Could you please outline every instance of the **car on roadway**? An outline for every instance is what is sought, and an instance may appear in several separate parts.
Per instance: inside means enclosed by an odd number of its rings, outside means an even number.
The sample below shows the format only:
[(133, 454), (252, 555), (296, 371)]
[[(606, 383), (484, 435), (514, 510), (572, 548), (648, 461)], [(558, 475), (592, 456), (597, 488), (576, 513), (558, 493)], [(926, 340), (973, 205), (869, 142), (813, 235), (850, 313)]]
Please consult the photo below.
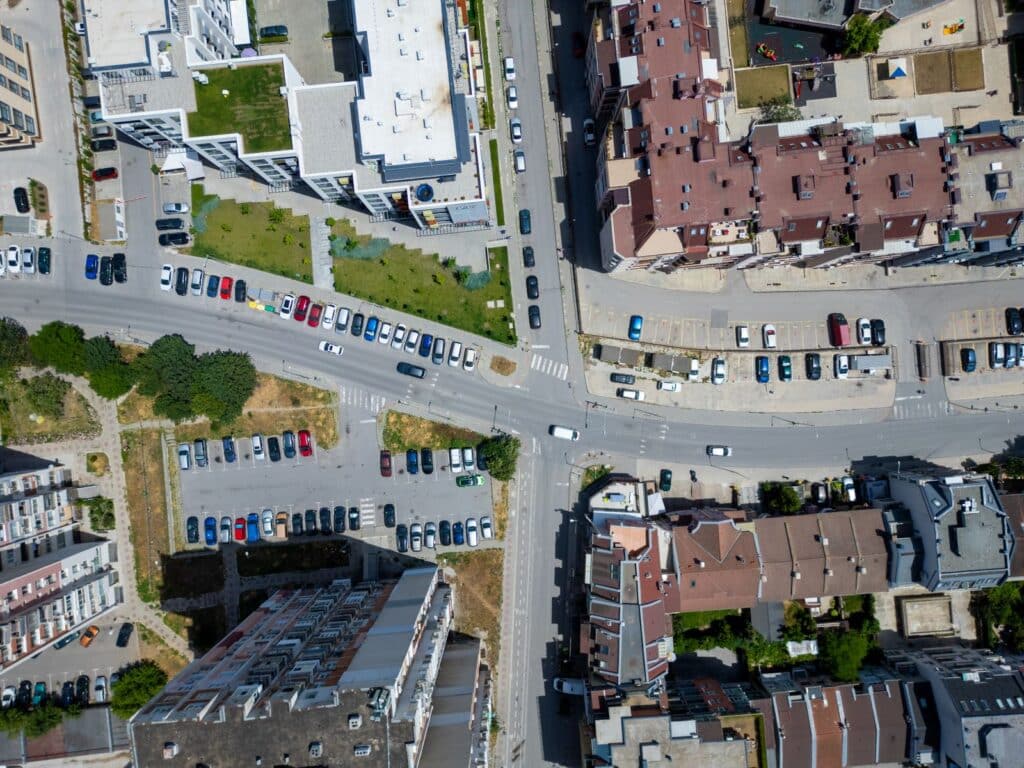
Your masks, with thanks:
[(848, 378), (849, 368), (849, 359), (847, 355), (839, 354), (834, 356), (834, 374), (837, 379), (844, 379)]
[(289, 318), (294, 311), (296, 298), (293, 294), (288, 294), (283, 297), (279, 310), (279, 316), (283, 318)]
[(478, 355), (478, 350), (473, 347), (467, 347), (463, 361), (463, 369), (468, 372), (471, 372), (475, 370), (476, 362)]
[(584, 145), (588, 147), (594, 146), (596, 143), (596, 134), (595, 121), (590, 118), (586, 118), (583, 123), (583, 137)]
[[(99, 257), (95, 254), (88, 254), (86, 260), (84, 273), (87, 280), (97, 280), (99, 264)], [(165, 291), (169, 291), (171, 287), (171, 277), (174, 268), (169, 265), (163, 265), (161, 272), (161, 289)]]
[(296, 322), (305, 322), (307, 317), (311, 301), (309, 297), (301, 294), (297, 299), (292, 317)]
[(886, 334), (884, 321), (878, 318), (870, 320), (871, 328), (871, 332), (872, 344), (879, 347), (884, 346), (886, 342)]
[(403, 553), (408, 551), (409, 532), (407, 527), (405, 524), (397, 525), (396, 532), (396, 547), (398, 552)]
[(386, 450), (381, 450), (380, 452), (379, 459), (380, 473), (382, 477), (387, 478), (392, 476), (392, 464), (390, 451)]
[(436, 337), (433, 343), (431, 357), (431, 362), (435, 365), (443, 365), (445, 358), (445, 340), (440, 337)]
[(420, 379), (424, 378), (426, 371), (423, 367), (405, 362), (399, 362), (396, 367), (396, 369), (399, 373)]
[(172, 246), (182, 246), (187, 245), (190, 241), (190, 236), (185, 232), (174, 232), (170, 233), (163, 233), (158, 236), (158, 244), (165, 247)]
[(313, 452), (311, 432), (305, 429), (303, 429), (298, 432), (298, 438), (299, 452), (302, 457), (310, 457)]
[(859, 344), (865, 346), (871, 345), (871, 323), (869, 319), (861, 316), (856, 322), (857, 339)]
[(503, 67), (504, 77), (506, 81), (510, 82), (516, 80), (516, 69), (513, 57), (506, 57), (503, 61)]
[(270, 461), (274, 463), (281, 461), (281, 453), (279, 441), (277, 436), (270, 436), (267, 441), (267, 451)]
[(469, 546), (476, 547), (478, 543), (478, 526), (475, 518), (468, 518), (466, 522), (466, 540)]
[(528, 299), (533, 300), (537, 300), (539, 297), (539, 283), (538, 278), (534, 275), (529, 275), (526, 279), (526, 291)]
[(963, 372), (968, 373), (976, 371), (977, 361), (976, 353), (973, 347), (963, 347), (960, 352), (961, 365)]
[(758, 383), (768, 383), (770, 378), (769, 357), (760, 355), (755, 357), (755, 378)]
[(507, 103), (509, 109), (517, 109), (519, 105), (517, 87), (514, 85), (509, 85), (506, 91)]
[(512, 118), (509, 123), (510, 129), (510, 134), (512, 142), (517, 144), (523, 142), (523, 133), (521, 121), (517, 118)]
[(282, 442), (284, 457), (288, 459), (293, 459), (296, 455), (296, 440), (294, 432), (287, 430), (282, 433)]
[(179, 296), (183, 296), (187, 295), (190, 275), (188, 268), (184, 267), (179, 267), (176, 272), (175, 281), (175, 291)]
[(391, 349), (399, 350), (403, 347), (405, 340), (407, 328), (404, 324), (400, 323), (395, 327), (391, 342)]
[(762, 337), (763, 347), (766, 349), (777, 349), (777, 335), (775, 326), (769, 323), (762, 326)]
[(529, 235), (532, 231), (532, 226), (531, 213), (529, 209), (520, 209), (518, 216), (519, 230), (521, 235)]
[(186, 524), (186, 528), (187, 542), (190, 544), (196, 544), (199, 540), (199, 522), (197, 516), (188, 516)]
[(790, 382), (792, 379), (792, 363), (790, 355), (780, 355), (778, 359), (779, 379), (784, 382)]
[(395, 527), (396, 521), (395, 506), (390, 503), (384, 504), (383, 515), (384, 526), (391, 528)]
[(628, 338), (632, 341), (638, 342), (641, 338), (643, 326), (643, 317), (639, 315), (634, 315), (630, 317), (628, 332)]
[(674, 381), (659, 380), (656, 386), (658, 390), (669, 392), (677, 392), (681, 391), (681, 382)]
[(413, 523), (410, 527), (410, 538), (411, 550), (414, 552), (419, 552), (422, 548), (422, 526), (418, 523)]
[(459, 367), (461, 360), (463, 346), (461, 342), (453, 340), (450, 345), (448, 359), (448, 363), (449, 367)]
[(323, 305), (317, 303), (313, 303), (310, 308), (307, 321), (307, 325), (313, 328), (317, 328), (320, 326), (323, 312)]
[(123, 622), (119, 630), (116, 641), (116, 646), (122, 648), (127, 647), (134, 629), (134, 625), (130, 622)]
[(711, 371), (711, 383), (714, 385), (720, 385), (725, 383), (727, 376), (727, 367), (725, 359), (720, 357), (716, 357), (712, 360)]
[(456, 484), (459, 488), (482, 486), (484, 483), (484, 479), (482, 475), (478, 474), (467, 475), (463, 474), (458, 476), (456, 479)]
[(808, 379), (814, 381), (820, 380), (821, 376), (821, 357), (819, 353), (812, 352), (805, 355), (805, 373)]
[[(51, 268), (51, 249), (45, 246), (39, 247), (38, 258), (38, 266), (40, 274), (46, 275), (50, 274)], [(115, 280), (117, 279), (116, 264), (116, 260), (115, 263)], [(121, 280), (118, 280), (118, 282), (125, 282)], [(0, 273), (2, 273), (2, 269), (0, 269)], [(115, 259), (116, 259), (117, 254), (115, 254)]]
[(320, 351), (325, 352), (339, 356), (343, 354), (344, 350), (342, 346), (322, 339), (319, 343), (318, 347)]
[(748, 348), (750, 343), (749, 327), (744, 324), (736, 325), (736, 343), (739, 348)]
[(530, 305), (528, 308), (528, 319), (530, 328), (536, 330), (541, 328), (542, 326), (540, 311), (539, 307), (536, 305)]
[(708, 456), (719, 457), (728, 457), (732, 455), (732, 451), (731, 447), (724, 445), (710, 444), (706, 446), (706, 453)]

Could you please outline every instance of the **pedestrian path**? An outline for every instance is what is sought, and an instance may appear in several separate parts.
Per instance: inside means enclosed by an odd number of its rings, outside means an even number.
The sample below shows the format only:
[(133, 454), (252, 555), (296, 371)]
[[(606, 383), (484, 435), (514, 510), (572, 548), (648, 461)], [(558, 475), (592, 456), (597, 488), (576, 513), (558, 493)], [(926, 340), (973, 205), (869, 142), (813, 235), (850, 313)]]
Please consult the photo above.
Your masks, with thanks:
[(340, 385), (339, 390), (340, 403), (346, 406), (367, 411), (375, 415), (384, 410), (387, 404), (387, 398), (382, 395), (372, 393), (361, 387)]
[(376, 505), (372, 497), (360, 498), (359, 505), (361, 526), (377, 526), (376, 515)]
[(568, 364), (546, 358), (538, 354), (534, 353), (531, 360), (531, 369), (545, 375), (550, 375), (560, 380), (565, 380), (568, 374), (569, 368)]
[(951, 407), (948, 401), (938, 402), (915, 398), (911, 396), (903, 400), (897, 399), (893, 406), (893, 415), (896, 420), (928, 419), (943, 415), (948, 415), (951, 411)]

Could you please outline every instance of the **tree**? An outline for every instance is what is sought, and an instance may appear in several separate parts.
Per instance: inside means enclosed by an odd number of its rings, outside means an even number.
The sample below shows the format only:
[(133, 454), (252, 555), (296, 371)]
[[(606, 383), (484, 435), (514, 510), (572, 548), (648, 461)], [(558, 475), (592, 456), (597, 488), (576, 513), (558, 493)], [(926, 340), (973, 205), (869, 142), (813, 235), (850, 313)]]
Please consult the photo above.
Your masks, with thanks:
[(760, 103), (760, 122), (767, 123), (775, 123), (795, 121), (803, 119), (801, 111), (792, 104), (789, 96), (777, 95)]
[(0, 373), (11, 370), (27, 361), (29, 354), (28, 335), (24, 327), (13, 318), (3, 317), (0, 321)]
[(101, 497), (95, 497), (88, 499), (82, 499), (81, 504), (86, 507), (89, 511), (90, 522), (92, 530), (96, 532), (104, 532), (115, 528), (115, 517), (113, 503), (112, 499)]
[(87, 371), (92, 372), (121, 362), (120, 352), (112, 340), (105, 336), (94, 336), (84, 341), (84, 358)]
[(140, 394), (154, 397), (154, 412), (176, 421), (186, 419), (194, 415), (192, 404), (192, 389), (196, 363), (193, 346), (177, 334), (158, 338), (151, 347), (137, 358), (132, 366)]
[(167, 682), (167, 675), (154, 661), (146, 659), (128, 668), (112, 686), (111, 710), (122, 719), (127, 720), (132, 716), (154, 696), (161, 691)]
[(881, 19), (870, 21), (865, 15), (857, 14), (850, 19), (845, 30), (843, 38), (843, 54), (848, 57), (854, 57), (869, 53), (877, 52), (883, 32), (891, 25), (887, 20)]
[(511, 480), (515, 476), (518, 456), (521, 445), (519, 438), (509, 435), (501, 435), (487, 440), (479, 447), (479, 454), (485, 459), (488, 470), (493, 478), (503, 481)]
[(762, 506), (765, 510), (774, 515), (793, 515), (803, 510), (804, 500), (791, 485), (777, 482), (767, 482), (761, 484), (761, 498)]
[(80, 327), (59, 321), (54, 321), (45, 325), (29, 339), (29, 347), (33, 358), (42, 367), (52, 366), (60, 372), (78, 375), (84, 374), (86, 370), (84, 347), (84, 333)]
[(248, 354), (221, 350), (198, 357), (192, 391), (194, 412), (203, 414), (215, 422), (229, 422), (241, 415), (243, 406), (255, 390), (256, 382), (256, 371)]
[(781, 633), (783, 640), (800, 641), (817, 637), (817, 624), (810, 611), (798, 602), (792, 602), (787, 606), (784, 626)]
[(47, 372), (22, 382), (22, 386), (26, 389), (27, 399), (35, 412), (52, 419), (60, 419), (64, 414), (64, 400), (71, 387), (69, 382), (51, 373)]
[(857, 632), (838, 632), (830, 631), (822, 634), (819, 638), (819, 659), (825, 667), (837, 680), (845, 682), (853, 682), (857, 680), (857, 676), (870, 647), (870, 643), (867, 635)]
[(122, 362), (91, 372), (89, 378), (91, 388), (100, 396), (111, 400), (115, 399), (127, 393), (131, 388), (134, 382), (134, 376), (131, 366)]

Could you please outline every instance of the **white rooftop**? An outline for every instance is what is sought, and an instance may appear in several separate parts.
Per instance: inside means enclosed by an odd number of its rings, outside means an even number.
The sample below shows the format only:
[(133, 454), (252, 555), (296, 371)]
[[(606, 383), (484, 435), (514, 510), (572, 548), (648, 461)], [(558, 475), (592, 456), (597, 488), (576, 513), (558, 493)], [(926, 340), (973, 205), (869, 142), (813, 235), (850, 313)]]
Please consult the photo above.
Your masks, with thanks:
[(164, 0), (82, 0), (90, 66), (97, 68), (117, 67), (146, 62), (148, 58), (145, 33), (170, 29)]
[(457, 153), (449, 74), (448, 49), (444, 29), (444, 7), (441, 0), (353, 0), (356, 35), (365, 34), (370, 74), (361, 78), (363, 97), (357, 101), (358, 129), (363, 156), (383, 156), (386, 166), (454, 159)]

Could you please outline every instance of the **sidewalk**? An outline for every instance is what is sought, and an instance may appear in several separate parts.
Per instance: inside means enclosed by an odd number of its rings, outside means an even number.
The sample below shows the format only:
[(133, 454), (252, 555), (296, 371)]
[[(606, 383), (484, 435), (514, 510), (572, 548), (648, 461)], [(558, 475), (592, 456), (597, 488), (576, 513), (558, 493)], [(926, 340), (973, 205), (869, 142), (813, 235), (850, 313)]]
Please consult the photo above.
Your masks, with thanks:
[(774, 267), (743, 270), (742, 276), (751, 291), (760, 292), (879, 290), (1004, 280), (1024, 277), (1024, 271), (1009, 267), (987, 267), (956, 265), (935, 265), (889, 269), (873, 265), (852, 265), (829, 269), (801, 269), (793, 267)]

